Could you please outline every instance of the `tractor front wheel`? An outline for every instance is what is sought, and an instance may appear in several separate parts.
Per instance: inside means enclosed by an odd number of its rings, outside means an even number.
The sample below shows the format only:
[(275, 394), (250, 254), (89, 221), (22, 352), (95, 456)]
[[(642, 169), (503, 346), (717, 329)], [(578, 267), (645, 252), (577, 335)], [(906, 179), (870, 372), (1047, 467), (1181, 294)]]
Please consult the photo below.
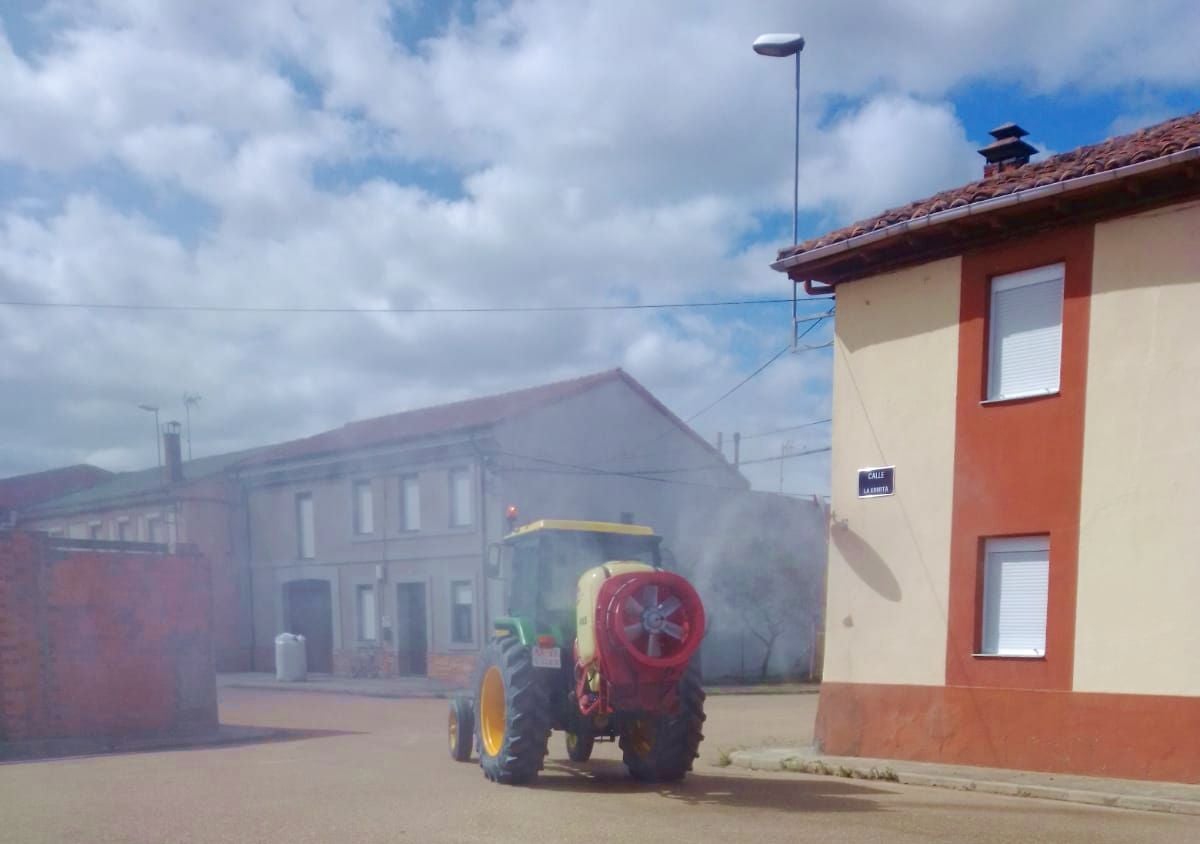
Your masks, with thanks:
[(522, 784), (532, 782), (542, 768), (547, 752), (551, 723), (547, 691), (536, 675), (530, 651), (512, 636), (490, 642), (481, 654), (477, 682), (475, 725), (481, 766), (487, 779), (506, 784)]
[(627, 724), (621, 731), (620, 742), (624, 762), (633, 778), (645, 782), (673, 782), (681, 780), (693, 768), (693, 760), (699, 756), (699, 746), (703, 738), (702, 728), (705, 720), (704, 705), (705, 695), (701, 683), (699, 671), (690, 666), (679, 686), (680, 708), (678, 714), (638, 719)]
[(569, 731), (565, 733), (568, 758), (574, 762), (586, 762), (590, 759), (594, 747), (595, 735), (589, 730), (578, 732)]
[(474, 712), (470, 701), (460, 695), (455, 695), (451, 701), (448, 720), (449, 755), (456, 761), (463, 762), (470, 760), (474, 731)]

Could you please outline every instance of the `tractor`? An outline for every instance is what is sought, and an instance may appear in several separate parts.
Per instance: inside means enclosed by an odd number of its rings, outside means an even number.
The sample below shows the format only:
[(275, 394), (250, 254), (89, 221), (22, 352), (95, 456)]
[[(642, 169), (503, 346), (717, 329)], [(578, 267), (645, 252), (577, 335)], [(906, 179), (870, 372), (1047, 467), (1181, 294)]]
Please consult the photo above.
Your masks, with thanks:
[(628, 771), (637, 781), (678, 782), (691, 770), (702, 738), (705, 696), (694, 657), (705, 632), (705, 614), (700, 598), (687, 579), (663, 569), (659, 538), (650, 527), (602, 522), (540, 520), (519, 528), (491, 547), (488, 575), (507, 581), (507, 615), (494, 619), (491, 635), (478, 659), (469, 694), (453, 698), (449, 710), (449, 742), (452, 759), (468, 762), (474, 749), (487, 779), (504, 784), (532, 783), (544, 765), (551, 730), (563, 731), (568, 759), (586, 763), (597, 741), (618, 741)]

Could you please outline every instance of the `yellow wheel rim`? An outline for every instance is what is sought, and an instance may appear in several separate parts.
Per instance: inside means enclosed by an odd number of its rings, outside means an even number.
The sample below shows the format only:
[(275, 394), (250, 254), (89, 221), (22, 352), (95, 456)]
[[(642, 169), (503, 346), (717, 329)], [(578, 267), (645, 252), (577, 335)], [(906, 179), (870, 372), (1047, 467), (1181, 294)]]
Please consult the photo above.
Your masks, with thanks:
[(578, 744), (578, 739), (575, 733), (571, 732), (566, 732), (566, 744), (569, 752), (574, 752)]
[(456, 750), (458, 734), (458, 721), (455, 713), (452, 708), (449, 714), (448, 732), (449, 736), (449, 746), (452, 753)]
[(631, 748), (637, 755), (644, 757), (650, 753), (653, 745), (653, 735), (652, 724), (640, 718), (632, 724), (629, 735)]
[(479, 705), (480, 733), (485, 750), (491, 756), (497, 756), (500, 752), (504, 740), (506, 721), (506, 711), (504, 682), (498, 667), (493, 666), (486, 671), (480, 688)]

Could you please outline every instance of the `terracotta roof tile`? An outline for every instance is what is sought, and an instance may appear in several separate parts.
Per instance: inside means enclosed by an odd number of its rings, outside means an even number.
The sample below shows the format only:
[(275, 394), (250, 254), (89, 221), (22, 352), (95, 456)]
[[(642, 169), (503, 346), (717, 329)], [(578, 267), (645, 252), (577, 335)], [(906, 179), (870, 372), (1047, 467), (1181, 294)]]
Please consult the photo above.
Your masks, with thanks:
[(0, 511), (27, 507), (102, 483), (113, 477), (113, 473), (86, 463), (51, 470), (0, 479)]
[(1200, 146), (1200, 112), (1169, 120), (1133, 133), (1053, 156), (1041, 162), (1027, 164), (884, 212), (872, 218), (860, 221), (780, 251), (779, 257), (783, 258), (810, 251), (897, 223), (920, 218), (930, 214), (1036, 187), (1058, 183), (1069, 179), (1115, 169)]

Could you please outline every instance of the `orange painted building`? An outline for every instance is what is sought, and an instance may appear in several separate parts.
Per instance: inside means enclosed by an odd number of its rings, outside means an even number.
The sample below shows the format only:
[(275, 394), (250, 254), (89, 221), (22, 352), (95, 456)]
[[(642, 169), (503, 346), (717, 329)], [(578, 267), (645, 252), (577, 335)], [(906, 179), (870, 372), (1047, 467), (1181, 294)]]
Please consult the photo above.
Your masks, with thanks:
[[(782, 251), (774, 266), (811, 293), (835, 293), (832, 495), (824, 682), (816, 738), (823, 752), (1146, 779), (1200, 782), (1200, 518), (1200, 273), (1200, 113), (1033, 163), (1018, 126), (995, 129), (982, 179)], [(859, 480), (860, 470), (889, 468), (882, 480)]]

